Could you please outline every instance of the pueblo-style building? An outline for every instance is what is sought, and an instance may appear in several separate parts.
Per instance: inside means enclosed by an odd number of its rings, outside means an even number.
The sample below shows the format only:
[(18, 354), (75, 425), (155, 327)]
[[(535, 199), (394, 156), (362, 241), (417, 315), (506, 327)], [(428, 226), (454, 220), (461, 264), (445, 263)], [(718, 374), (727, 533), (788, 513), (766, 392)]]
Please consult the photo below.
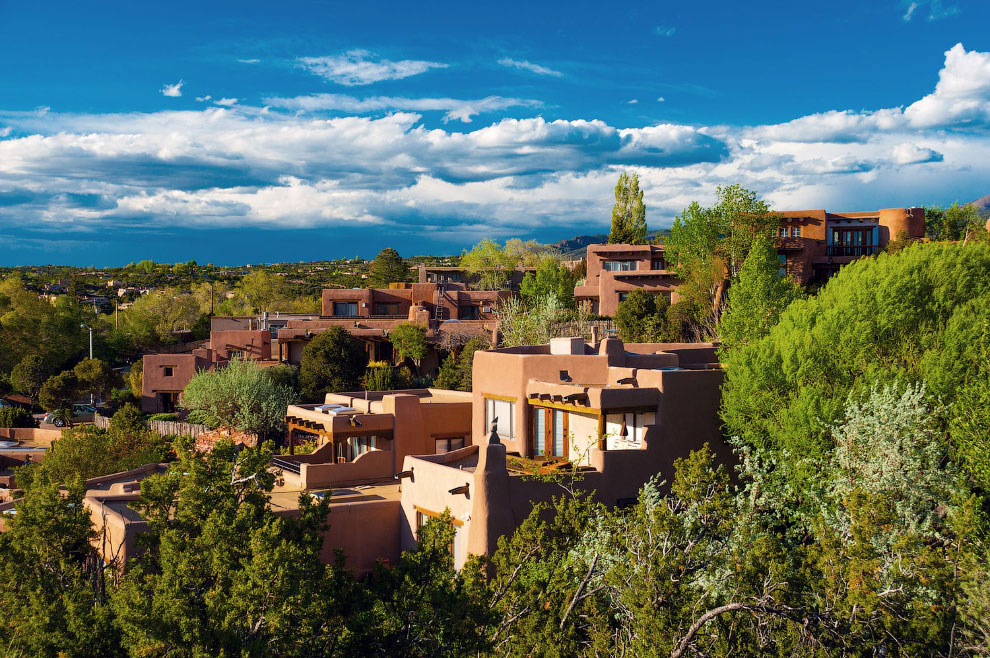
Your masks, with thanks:
[[(370, 360), (393, 362), (394, 357), (389, 334), (399, 323), (414, 323), (426, 326), (428, 339), (435, 344), (443, 332), (471, 335), (491, 334), (495, 327), (495, 308), (500, 301), (511, 295), (512, 291), (470, 290), (462, 283), (396, 283), (385, 289), (325, 289), (322, 294), (322, 311), (320, 319), (289, 320), (284, 328), (278, 330), (277, 358), (294, 365), (301, 362), (302, 350), (313, 336), (333, 326), (340, 326), (365, 344)], [(420, 367), (429, 373), (439, 365), (438, 350), (432, 349)]]
[(586, 283), (575, 287), (574, 298), (589, 313), (613, 317), (619, 305), (632, 290), (641, 289), (651, 293), (664, 295), (671, 302), (677, 301), (677, 287), (681, 282), (667, 266), (662, 245), (602, 244), (594, 244), (587, 247)]
[(782, 271), (804, 285), (812, 281), (824, 281), (842, 266), (860, 257), (876, 254), (892, 241), (905, 238), (917, 239), (925, 237), (925, 215), (924, 208), (885, 208), (877, 211), (832, 213), (824, 210), (779, 211), (780, 224), (775, 237)]
[[(730, 458), (721, 438), (718, 411), (722, 375), (711, 344), (625, 344), (614, 338), (590, 344), (579, 338), (564, 338), (545, 345), (476, 351), (472, 393), (426, 389), (405, 391), (329, 394), (323, 405), (292, 405), (286, 410), (290, 446), (311, 442), (311, 453), (280, 455), (272, 463), (280, 479), (269, 500), (276, 514), (298, 515), (300, 494), (330, 498), (330, 519), (321, 555), (328, 562), (342, 549), (349, 569), (367, 575), (378, 562), (395, 563), (403, 551), (415, 546), (418, 529), (429, 519), (449, 510), (456, 528), (452, 550), (458, 567), (471, 554), (491, 554), (499, 537), (513, 532), (536, 504), (560, 492), (558, 485), (527, 477), (535, 473), (576, 474), (575, 486), (594, 491), (595, 498), (609, 505), (631, 505), (643, 484), (655, 476), (672, 482), (674, 461), (707, 443), (724, 462)], [(101, 538), (97, 547), (106, 560), (134, 555), (136, 535), (147, 530), (144, 520), (128, 505), (138, 497), (141, 479), (163, 471), (169, 465), (153, 464), (140, 469), (88, 481), (86, 501)]]
[(461, 283), (397, 283), (385, 289), (325, 289), (322, 295), (321, 315), (264, 313), (258, 316), (233, 317), (221, 316), (212, 318), (210, 344), (187, 353), (145, 355), (143, 361), (142, 410), (147, 413), (172, 412), (176, 410), (180, 394), (194, 374), (201, 370), (212, 370), (234, 358), (253, 360), (263, 366), (281, 363), (300, 365), (304, 346), (315, 336), (334, 326), (340, 326), (364, 345), (370, 360), (395, 363), (395, 356), (388, 336), (396, 326), (403, 323), (419, 324), (426, 328), (430, 349), (420, 365), (422, 372), (433, 372), (439, 365), (439, 342), (450, 337), (454, 344), (461, 344), (473, 336), (492, 335), (496, 327), (495, 306), (513, 293), (507, 290), (491, 291), (469, 290)]
[[(824, 281), (842, 266), (860, 257), (873, 255), (883, 249), (892, 241), (901, 238), (919, 239), (925, 236), (925, 214), (923, 208), (892, 208), (872, 211), (834, 213), (823, 210), (777, 211), (781, 223), (774, 236), (780, 263), (780, 273), (789, 275), (801, 284)], [(672, 303), (677, 301), (677, 289), (681, 282), (665, 260), (663, 245), (597, 244), (587, 246), (587, 273), (585, 282), (575, 287), (575, 299), (587, 312), (613, 317), (621, 301), (633, 290), (640, 289), (655, 294), (662, 294)]]
[(731, 457), (722, 441), (718, 413), (722, 375), (711, 344), (623, 344), (619, 339), (606, 339), (595, 345), (566, 337), (545, 345), (476, 352), (474, 365), (472, 445), (443, 454), (408, 456), (403, 463), (401, 540), (403, 551), (415, 546), (417, 529), (430, 518), (449, 510), (455, 526), (454, 559), (459, 567), (469, 554), (486, 555), (496, 550), (498, 538), (515, 531), (536, 504), (560, 494), (559, 484), (531, 479), (533, 473), (559, 472), (565, 479), (576, 468), (575, 487), (594, 491), (594, 496), (605, 504), (622, 506), (634, 503), (642, 486), (653, 476), (672, 482), (674, 461), (707, 443), (724, 463)]

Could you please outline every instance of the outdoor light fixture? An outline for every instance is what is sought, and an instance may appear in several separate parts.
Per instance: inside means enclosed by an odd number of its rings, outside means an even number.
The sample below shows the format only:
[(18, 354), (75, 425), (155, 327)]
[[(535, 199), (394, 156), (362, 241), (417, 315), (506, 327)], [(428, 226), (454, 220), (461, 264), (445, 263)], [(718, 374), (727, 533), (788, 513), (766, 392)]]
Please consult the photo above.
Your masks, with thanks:
[(348, 419), (351, 427), (362, 427), (362, 423), (359, 422), (355, 416), (349, 416)]

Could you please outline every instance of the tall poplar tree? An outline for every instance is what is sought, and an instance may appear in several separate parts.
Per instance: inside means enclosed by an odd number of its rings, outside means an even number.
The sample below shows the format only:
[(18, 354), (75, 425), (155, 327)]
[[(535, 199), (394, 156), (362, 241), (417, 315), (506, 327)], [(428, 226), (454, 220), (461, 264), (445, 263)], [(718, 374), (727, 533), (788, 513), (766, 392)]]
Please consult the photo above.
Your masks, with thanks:
[(639, 179), (638, 174), (628, 174), (624, 171), (620, 176), (615, 189), (615, 203), (612, 210), (609, 244), (646, 244), (646, 208), (643, 202), (643, 193), (639, 187)]

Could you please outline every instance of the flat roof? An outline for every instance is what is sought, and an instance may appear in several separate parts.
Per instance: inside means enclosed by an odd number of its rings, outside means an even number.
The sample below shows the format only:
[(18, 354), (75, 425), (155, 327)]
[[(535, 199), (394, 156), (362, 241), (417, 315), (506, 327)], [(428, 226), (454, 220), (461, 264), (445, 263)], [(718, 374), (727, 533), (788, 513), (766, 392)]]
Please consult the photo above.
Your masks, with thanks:
[(303, 493), (318, 496), (330, 495), (331, 508), (338, 505), (370, 504), (393, 501), (398, 502), (401, 496), (398, 482), (390, 479), (375, 483), (335, 488), (325, 488), (306, 490), (293, 487), (276, 487), (271, 493), (270, 507), (274, 512), (299, 510), (299, 496)]

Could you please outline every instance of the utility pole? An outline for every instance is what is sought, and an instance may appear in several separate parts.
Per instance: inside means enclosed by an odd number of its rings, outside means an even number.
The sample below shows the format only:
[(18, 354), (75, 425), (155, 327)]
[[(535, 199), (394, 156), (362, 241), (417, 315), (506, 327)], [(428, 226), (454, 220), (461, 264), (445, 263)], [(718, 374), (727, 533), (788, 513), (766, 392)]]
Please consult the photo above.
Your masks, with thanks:
[[(90, 326), (83, 322), (79, 327), (88, 329), (89, 333), (89, 359), (92, 360), (93, 358), (93, 330)], [(94, 404), (94, 396), (91, 391), (90, 398), (91, 405)]]

